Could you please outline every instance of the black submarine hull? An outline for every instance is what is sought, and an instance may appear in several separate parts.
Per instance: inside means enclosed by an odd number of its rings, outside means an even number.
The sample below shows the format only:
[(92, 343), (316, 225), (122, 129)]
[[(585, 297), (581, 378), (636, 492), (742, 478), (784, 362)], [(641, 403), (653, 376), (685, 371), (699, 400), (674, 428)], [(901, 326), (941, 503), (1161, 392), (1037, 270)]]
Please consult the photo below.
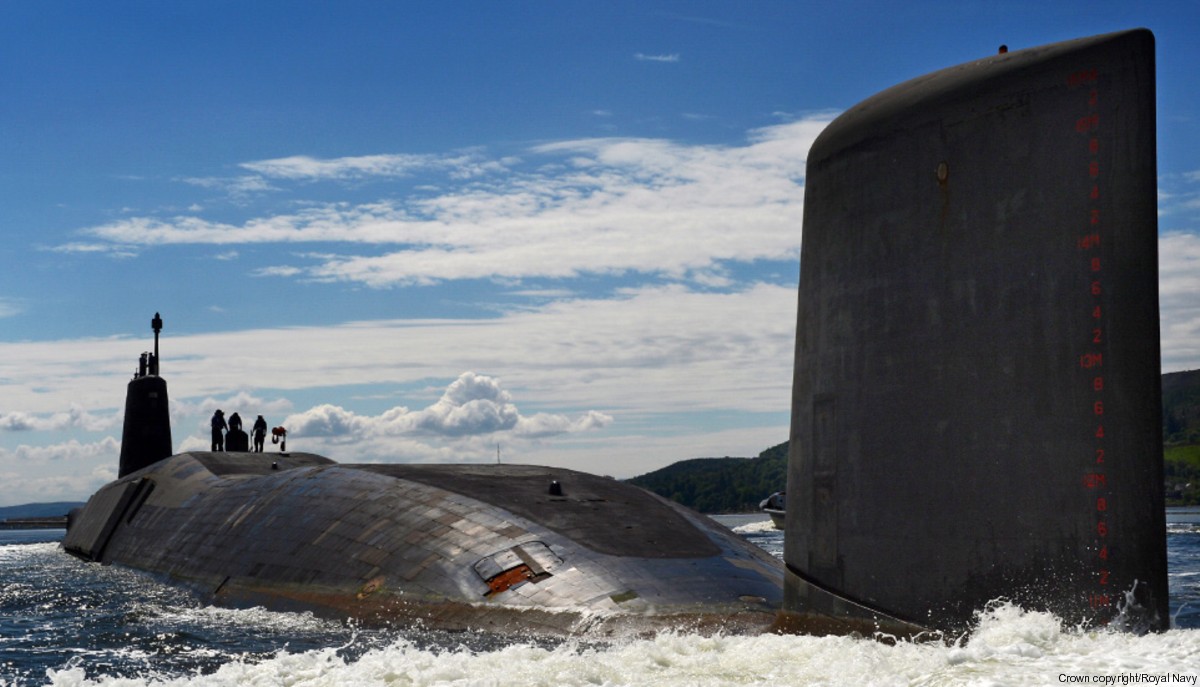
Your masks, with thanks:
[(1153, 36), (1143, 29), (1000, 54), (926, 75), (880, 93), (839, 116), (815, 141), (808, 158), (789, 460), (784, 625), (806, 630), (839, 632), (885, 625), (896, 631), (963, 631), (975, 622), (975, 613), (997, 599), (1055, 613), (1067, 623), (1158, 630), (1168, 627), (1161, 437)]
[(236, 607), (259, 606), (375, 625), (423, 623), (426, 627), (554, 634), (636, 632), (666, 627), (756, 632), (772, 623), (781, 601), (782, 564), (709, 519), (631, 485), (571, 470), (517, 465), (342, 465), (315, 454), (192, 453), (171, 456), (105, 486), (74, 516), (62, 546), (83, 559), (135, 568), (189, 588), (207, 602)]

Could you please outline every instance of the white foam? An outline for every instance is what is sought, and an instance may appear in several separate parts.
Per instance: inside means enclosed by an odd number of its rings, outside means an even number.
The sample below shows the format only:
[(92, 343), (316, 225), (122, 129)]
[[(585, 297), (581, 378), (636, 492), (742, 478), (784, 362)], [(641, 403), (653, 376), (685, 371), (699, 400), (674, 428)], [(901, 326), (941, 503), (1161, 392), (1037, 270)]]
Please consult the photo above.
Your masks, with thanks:
[(311, 612), (285, 612), (271, 611), (261, 607), (238, 609), (209, 606), (198, 606), (152, 605), (140, 609), (147, 613), (156, 616), (168, 625), (182, 625), (193, 624), (212, 627), (235, 627), (249, 629), (268, 627), (273, 631), (296, 632), (344, 632), (344, 625), (339, 622), (315, 617)]
[(1050, 614), (1026, 612), (1010, 605), (996, 607), (983, 614), (972, 637), (953, 645), (900, 643), (892, 647), (869, 639), (767, 635), (707, 637), (673, 632), (606, 645), (568, 643), (552, 647), (521, 643), (485, 652), (465, 648), (429, 650), (403, 638), (348, 662), (332, 648), (299, 653), (281, 653), (260, 662), (232, 661), (209, 675), (123, 679), (108, 677), (88, 679), (80, 666), (49, 672), (51, 684), (65, 687), (157, 685), (288, 685), (292, 687), (356, 685), (424, 686), (445, 685), (615, 686), (620, 685), (702, 686), (729, 685), (959, 685), (1065, 684), (1064, 676), (1100, 675), (1116, 677), (1134, 675), (1200, 675), (1200, 630), (1179, 630), (1143, 636), (1115, 632), (1068, 629)]
[(756, 534), (769, 533), (778, 531), (774, 526), (773, 522), (770, 519), (754, 522), (732, 528), (733, 531), (740, 534)]

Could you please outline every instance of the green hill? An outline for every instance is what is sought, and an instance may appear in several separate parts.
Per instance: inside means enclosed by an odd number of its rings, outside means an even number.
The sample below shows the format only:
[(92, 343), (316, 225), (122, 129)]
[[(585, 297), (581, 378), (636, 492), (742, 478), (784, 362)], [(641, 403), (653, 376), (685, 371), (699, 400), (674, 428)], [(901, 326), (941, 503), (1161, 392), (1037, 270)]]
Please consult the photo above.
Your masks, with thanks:
[(1200, 370), (1165, 374), (1162, 378), (1164, 429), (1164, 444), (1173, 445), (1200, 444)]
[(0, 507), (0, 521), (11, 519), (22, 519), (66, 516), (71, 509), (84, 505), (83, 502), (53, 502), (51, 503), (36, 503), (5, 507)]
[[(760, 501), (773, 492), (783, 490), (786, 484), (787, 442), (764, 450), (757, 458), (701, 458), (682, 461), (627, 481), (705, 513), (728, 513), (756, 511)], [(1200, 505), (1200, 370), (1163, 374), (1162, 385), (1165, 484), (1168, 505)]]
[(773, 492), (783, 490), (786, 484), (787, 442), (765, 450), (756, 458), (703, 458), (681, 461), (655, 471), (627, 480), (631, 483), (705, 513), (731, 513), (756, 511), (761, 501)]
[(1164, 472), (1168, 505), (1200, 505), (1200, 370), (1164, 374), (1162, 380), (1163, 404)]

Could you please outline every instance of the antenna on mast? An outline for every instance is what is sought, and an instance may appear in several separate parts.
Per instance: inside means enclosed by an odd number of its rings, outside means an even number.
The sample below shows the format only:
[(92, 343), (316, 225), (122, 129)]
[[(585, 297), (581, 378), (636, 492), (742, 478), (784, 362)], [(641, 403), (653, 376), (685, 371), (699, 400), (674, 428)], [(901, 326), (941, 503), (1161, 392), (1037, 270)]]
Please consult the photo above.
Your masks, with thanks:
[(163, 322), (161, 318), (160, 313), (156, 312), (151, 324), (154, 332), (154, 352), (150, 367), (150, 374), (157, 376), (159, 373), (159, 334), (163, 326)]

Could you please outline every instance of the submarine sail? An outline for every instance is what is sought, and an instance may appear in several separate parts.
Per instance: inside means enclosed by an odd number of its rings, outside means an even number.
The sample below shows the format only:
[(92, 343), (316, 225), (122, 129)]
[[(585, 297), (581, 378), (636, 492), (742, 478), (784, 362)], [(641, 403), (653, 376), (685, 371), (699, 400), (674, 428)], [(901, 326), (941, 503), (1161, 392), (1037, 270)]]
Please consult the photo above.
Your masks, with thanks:
[(1066, 622), (1154, 630), (1168, 627), (1162, 460), (1157, 254), (1154, 41), (1147, 30), (1134, 30), (1000, 54), (936, 72), (883, 91), (845, 112), (818, 137), (808, 157), (793, 390), (782, 626), (812, 632), (960, 630), (971, 625), (974, 613), (996, 599), (1055, 613)]
[(159, 374), (159, 334), (163, 325), (160, 314), (156, 312), (151, 324), (155, 337), (154, 352), (142, 354), (136, 375), (129, 383), (127, 390), (118, 477), (123, 477), (165, 458), (172, 454), (172, 443), (170, 427), (168, 394), (166, 381)]

